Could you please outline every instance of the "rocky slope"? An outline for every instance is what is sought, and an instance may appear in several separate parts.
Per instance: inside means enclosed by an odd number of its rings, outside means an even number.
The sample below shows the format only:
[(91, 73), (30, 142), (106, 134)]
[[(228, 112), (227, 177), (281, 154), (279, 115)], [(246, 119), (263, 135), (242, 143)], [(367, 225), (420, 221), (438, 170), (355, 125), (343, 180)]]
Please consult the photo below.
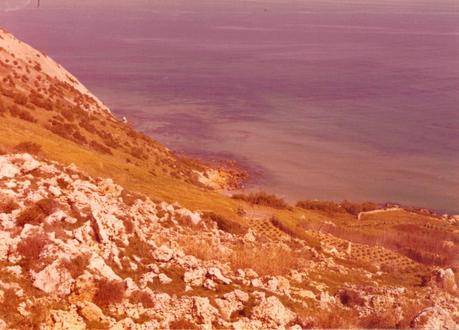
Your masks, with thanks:
[[(57, 329), (112, 328), (116, 329), (187, 328), (236, 328), (240, 329), (293, 328), (327, 326), (327, 319), (338, 316), (344, 326), (367, 326), (374, 322), (393, 322), (391, 326), (402, 325), (455, 328), (458, 315), (457, 287), (452, 269), (434, 270), (423, 285), (415, 290), (401, 286), (384, 285), (382, 270), (369, 270), (343, 264), (339, 261), (346, 258), (336, 251), (312, 248), (300, 240), (293, 239), (280, 242), (261, 237), (251, 231), (244, 235), (235, 235), (218, 229), (217, 223), (185, 208), (131, 193), (107, 179), (94, 179), (77, 170), (75, 166), (62, 166), (56, 163), (37, 159), (29, 154), (8, 154), (0, 157), (0, 189), (1, 193), (0, 220), (0, 255), (2, 266), (0, 270), (1, 323), (6, 327), (29, 327), (39, 325)], [(255, 250), (271, 259), (270, 251), (281, 251), (279, 258), (296, 258), (282, 273), (262, 265), (260, 274), (237, 259), (251, 254)], [(336, 274), (346, 274), (348, 278), (361, 277), (354, 283), (339, 283), (340, 289), (332, 294), (329, 283), (312, 274), (316, 272), (326, 275), (330, 270)], [(273, 258), (267, 262), (280, 262)], [(205, 242), (204, 246), (195, 243)]]
[(227, 168), (217, 168), (179, 156), (115, 118), (105, 106), (59, 65), (4, 31), (0, 31), (0, 221), (0, 328), (85, 329), (191, 329), (195, 328), (272, 329), (376, 327), (458, 328), (459, 300), (457, 285), (459, 236), (457, 219), (394, 208), (358, 213), (367, 207), (345, 204), (303, 202), (294, 207), (268, 194), (228, 197), (214, 191), (231, 185), (243, 174)]

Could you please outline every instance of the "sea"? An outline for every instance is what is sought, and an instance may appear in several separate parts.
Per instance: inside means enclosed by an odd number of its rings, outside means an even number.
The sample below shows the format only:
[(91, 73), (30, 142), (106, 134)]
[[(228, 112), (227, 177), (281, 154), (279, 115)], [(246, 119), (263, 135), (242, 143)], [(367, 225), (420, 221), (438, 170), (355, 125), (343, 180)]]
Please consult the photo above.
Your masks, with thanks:
[(120, 118), (125, 116), (132, 125), (174, 150), (206, 159), (234, 159), (252, 174), (246, 189), (271, 191), (292, 202), (305, 199), (393, 202), (451, 213), (459, 213), (459, 1), (443, 0), (89, 0), (0, 0), (0, 26), (55, 59), (76, 76)]

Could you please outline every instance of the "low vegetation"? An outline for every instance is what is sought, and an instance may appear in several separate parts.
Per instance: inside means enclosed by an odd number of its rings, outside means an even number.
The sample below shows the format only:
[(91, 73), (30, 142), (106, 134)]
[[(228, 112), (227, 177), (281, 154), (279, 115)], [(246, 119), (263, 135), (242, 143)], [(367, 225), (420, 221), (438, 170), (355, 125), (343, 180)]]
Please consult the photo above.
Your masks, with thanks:
[(253, 205), (260, 205), (278, 209), (291, 209), (290, 205), (283, 199), (275, 195), (264, 192), (254, 192), (256, 193), (242, 194), (234, 194), (231, 198), (238, 200), (242, 200), (249, 203)]
[(68, 270), (74, 279), (78, 278), (79, 276), (83, 274), (89, 264), (89, 260), (88, 256), (84, 255), (79, 255), (71, 259), (67, 259), (62, 261), (62, 267), (63, 267)]
[(179, 245), (184, 249), (185, 253), (195, 256), (203, 260), (218, 260), (223, 263), (229, 263), (234, 270), (250, 268), (256, 271), (260, 276), (269, 275), (284, 275), (289, 273), (291, 269), (296, 269), (304, 265), (304, 261), (310, 256), (300, 254), (289, 249), (281, 249), (276, 245), (267, 243), (264, 245), (258, 244), (250, 245), (244, 244), (236, 245), (232, 245), (230, 249), (222, 249), (210, 239), (197, 241), (191, 237), (183, 237)]
[(45, 218), (53, 213), (56, 209), (58, 205), (54, 200), (47, 198), (40, 200), (33, 205), (25, 209), (17, 216), (16, 221), (17, 226), (23, 226), (26, 224), (38, 225), (42, 223)]
[(116, 304), (121, 302), (124, 296), (126, 289), (124, 282), (112, 280), (108, 280), (104, 278), (96, 283), (96, 293), (93, 300), (98, 305), (102, 307), (106, 307), (112, 304)]
[(38, 265), (40, 260), (40, 256), (44, 248), (49, 242), (47, 235), (43, 233), (33, 233), (21, 240), (17, 246), (17, 251), (23, 258), (21, 262), (26, 269), (31, 269)]
[(245, 234), (248, 230), (245, 228), (239, 223), (235, 221), (230, 220), (224, 217), (213, 212), (205, 212), (202, 216), (204, 220), (208, 220), (213, 221), (217, 224), (218, 229), (231, 233), (236, 234)]
[(331, 201), (307, 200), (299, 201), (296, 205), (297, 207), (309, 210), (321, 211), (328, 214), (341, 213), (347, 213), (356, 216), (361, 212), (365, 212), (375, 210), (381, 207), (377, 204), (372, 202), (354, 203), (350, 202), (346, 200), (340, 203), (338, 203)]
[(20, 153), (28, 153), (36, 155), (40, 154), (42, 151), (42, 147), (38, 144), (33, 142), (27, 141), (17, 144), (14, 148), (14, 151)]
[(5, 195), (0, 195), (0, 213), (4, 213), (9, 214), (20, 207), (18, 203), (15, 200), (15, 199), (9, 196)]

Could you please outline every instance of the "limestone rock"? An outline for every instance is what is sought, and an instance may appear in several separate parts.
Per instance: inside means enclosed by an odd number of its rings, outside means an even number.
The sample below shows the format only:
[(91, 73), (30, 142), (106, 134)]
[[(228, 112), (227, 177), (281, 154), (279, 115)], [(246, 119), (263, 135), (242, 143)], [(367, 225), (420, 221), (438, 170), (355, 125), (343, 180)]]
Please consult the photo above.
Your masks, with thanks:
[(224, 299), (216, 298), (215, 302), (223, 319), (230, 321), (231, 317), (234, 312), (242, 310), (244, 307), (244, 303), (249, 300), (248, 294), (240, 290), (235, 290), (234, 292), (228, 293), (224, 295)]
[(81, 303), (77, 304), (79, 314), (86, 320), (89, 322), (94, 323), (99, 323), (108, 325), (109, 321), (102, 311), (98, 306), (91, 302), (86, 301)]
[(213, 279), (217, 281), (227, 285), (232, 283), (231, 279), (228, 278), (224, 276), (219, 268), (215, 267), (212, 267), (208, 269), (207, 274)]
[(71, 286), (74, 280), (69, 272), (65, 268), (59, 267), (57, 262), (55, 262), (48, 266), (38, 273), (34, 275), (33, 286), (49, 294), (66, 295), (70, 294), (71, 290)]
[(12, 178), (19, 174), (20, 172), (18, 168), (10, 162), (10, 160), (3, 157), (1, 158), (0, 159), (0, 179), (5, 178)]
[(253, 308), (252, 317), (261, 321), (281, 327), (292, 321), (297, 315), (291, 311), (284, 306), (276, 296), (272, 296), (262, 301), (259, 305), (258, 305)]
[(208, 324), (210, 325), (215, 318), (215, 317), (218, 313), (217, 309), (211, 305), (209, 299), (206, 297), (193, 297), (193, 304), (192, 311), (194, 318), (198, 320), (200, 323), (204, 324)]
[(415, 328), (436, 329), (458, 329), (458, 324), (456, 324), (450, 315), (443, 309), (439, 307), (429, 307), (420, 312), (411, 322), (411, 326)]
[(457, 290), (457, 285), (455, 279), (455, 275), (452, 269), (448, 268), (449, 269), (440, 269), (434, 272), (435, 279), (437, 284), (446, 291), (452, 293), (456, 292)]
[(161, 284), (168, 284), (172, 282), (172, 279), (170, 278), (165, 274), (162, 273), (158, 275), (159, 280)]
[(52, 323), (50, 327), (56, 330), (82, 330), (86, 329), (86, 325), (82, 317), (77, 314), (75, 310), (71, 309), (73, 310), (68, 311), (60, 310), (55, 310), (51, 311), (51, 317)]
[(204, 282), (205, 278), (206, 272), (203, 268), (198, 268), (193, 270), (185, 272), (184, 275), (184, 281), (185, 283), (190, 285), (191, 286), (202, 286)]
[(170, 261), (173, 257), (174, 253), (174, 251), (168, 247), (164, 245), (162, 245), (162, 246), (155, 250), (153, 254), (154, 259), (161, 262), (166, 262)]

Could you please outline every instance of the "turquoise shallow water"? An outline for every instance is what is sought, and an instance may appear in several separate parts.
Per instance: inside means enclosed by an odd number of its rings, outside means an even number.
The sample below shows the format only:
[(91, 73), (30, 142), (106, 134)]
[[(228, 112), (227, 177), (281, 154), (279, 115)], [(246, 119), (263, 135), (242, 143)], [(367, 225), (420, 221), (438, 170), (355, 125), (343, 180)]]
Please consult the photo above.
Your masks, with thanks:
[(88, 1), (50, 0), (42, 2), (40, 11), (30, 7), (20, 10), (0, 13), (0, 25), (55, 58), (77, 76), (120, 116), (126, 116), (136, 126), (174, 149), (214, 157), (233, 157), (258, 172), (252, 188), (273, 191), (291, 200), (307, 198), (391, 201), (459, 213), (459, 9), (456, 1), (434, 1), (217, 1)]

